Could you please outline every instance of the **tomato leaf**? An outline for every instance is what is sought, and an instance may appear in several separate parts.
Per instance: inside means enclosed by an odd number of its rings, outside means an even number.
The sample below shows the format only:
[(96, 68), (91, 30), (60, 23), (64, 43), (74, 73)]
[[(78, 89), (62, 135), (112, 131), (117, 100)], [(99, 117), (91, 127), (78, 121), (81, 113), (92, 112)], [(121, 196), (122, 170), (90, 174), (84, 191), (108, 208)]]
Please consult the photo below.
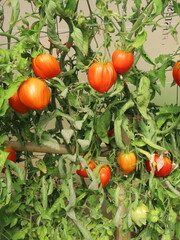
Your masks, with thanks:
[(147, 33), (145, 31), (141, 31), (136, 37), (132, 45), (134, 48), (138, 48), (144, 44), (144, 43), (147, 39)]
[(61, 133), (67, 144), (69, 144), (74, 133), (75, 132), (71, 129), (63, 129), (62, 128)]
[(140, 80), (140, 81), (138, 89), (136, 98), (137, 104), (138, 109), (144, 118), (147, 119), (149, 118), (147, 114), (147, 108), (149, 104), (150, 98), (150, 89), (149, 91), (150, 85), (150, 81), (147, 77), (143, 76), (142, 76)]
[(9, 28), (9, 32), (11, 32), (17, 21), (19, 16), (20, 11), (20, 7), (19, 0), (11, 0), (11, 4), (12, 10), (10, 22)]
[(56, 31), (56, 22), (54, 17), (56, 12), (56, 5), (54, 1), (50, 1), (47, 6), (46, 12), (47, 18), (47, 32), (49, 40), (51, 41), (53, 45), (57, 47), (60, 51), (63, 51), (67, 52), (68, 50), (68, 48), (63, 45), (60, 40)]
[(163, 5), (162, 0), (153, 0), (154, 6), (154, 13), (152, 14), (157, 15), (161, 13), (163, 9)]
[(44, 173), (47, 173), (47, 168), (45, 162), (41, 159), (37, 161), (36, 160), (35, 164), (38, 169)]
[(108, 132), (107, 132), (110, 126), (111, 116), (111, 114), (108, 108), (104, 113), (103, 113), (97, 118), (96, 123), (95, 129), (100, 139), (104, 142), (108, 144), (109, 143)]

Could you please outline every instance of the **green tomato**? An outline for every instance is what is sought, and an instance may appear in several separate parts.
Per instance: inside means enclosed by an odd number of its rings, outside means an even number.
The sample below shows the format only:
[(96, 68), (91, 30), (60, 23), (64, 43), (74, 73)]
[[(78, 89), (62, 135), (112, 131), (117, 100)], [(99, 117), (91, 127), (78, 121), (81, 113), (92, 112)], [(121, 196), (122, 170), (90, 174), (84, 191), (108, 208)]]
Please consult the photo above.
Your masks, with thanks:
[(147, 214), (149, 211), (148, 207), (144, 204), (143, 203), (141, 204), (134, 210), (132, 210), (131, 215), (131, 217), (135, 224), (139, 226), (140, 228), (142, 225), (146, 225), (147, 215)]
[(159, 217), (160, 209), (156, 208), (156, 209), (150, 211), (148, 215), (148, 221), (151, 222), (156, 223), (158, 221)]

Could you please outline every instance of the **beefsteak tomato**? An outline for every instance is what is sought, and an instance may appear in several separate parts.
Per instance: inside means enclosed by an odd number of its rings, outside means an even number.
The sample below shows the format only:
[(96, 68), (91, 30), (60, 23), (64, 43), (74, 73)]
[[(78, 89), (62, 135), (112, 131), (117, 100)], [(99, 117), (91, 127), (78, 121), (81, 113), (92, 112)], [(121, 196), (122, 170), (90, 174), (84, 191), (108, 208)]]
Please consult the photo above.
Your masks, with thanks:
[(154, 176), (159, 177), (165, 177), (169, 175), (171, 173), (172, 169), (172, 164), (170, 159), (165, 156), (160, 155), (156, 154), (155, 153), (152, 164), (151, 163), (151, 161), (149, 160), (146, 161), (146, 169), (150, 172), (152, 168), (151, 169), (151, 164), (153, 167), (154, 165)]
[(17, 91), (9, 100), (9, 105), (17, 112), (22, 114), (27, 113), (30, 109), (30, 108), (23, 104), (20, 100)]
[(172, 71), (174, 81), (176, 82), (179, 87), (180, 85), (180, 62), (176, 62), (176, 63), (173, 68), (173, 73)]
[(138, 225), (140, 228), (141, 226), (146, 224), (147, 216), (147, 212), (148, 214), (149, 210), (147, 206), (145, 204), (141, 203), (137, 208), (131, 211), (131, 216), (132, 220), (136, 223), (134, 224)]
[[(79, 168), (76, 172), (79, 176), (87, 178), (85, 177), (88, 177), (88, 174), (85, 167), (84, 170), (80, 164), (80, 170)], [(89, 162), (88, 165), (89, 169), (92, 170), (96, 167), (96, 162), (93, 160)]]
[(107, 185), (110, 180), (111, 176), (111, 170), (109, 166), (108, 165), (104, 165), (100, 168), (99, 172), (101, 184), (103, 188)]
[(115, 69), (117, 73), (122, 74), (126, 73), (132, 66), (134, 61), (134, 56), (132, 52), (126, 52), (119, 49), (118, 49), (114, 51), (112, 55), (112, 61)]
[(59, 63), (52, 55), (48, 54), (42, 54), (32, 59), (32, 68), (36, 76), (37, 76), (43, 79), (47, 79), (52, 78), (59, 75), (61, 71)]
[[(16, 153), (13, 147), (7, 144), (4, 144), (4, 151), (9, 153), (9, 156), (8, 154), (7, 159), (11, 161), (16, 162), (17, 157), (16, 154)], [(6, 169), (6, 167), (3, 167), (2, 172), (3, 173), (5, 173)]]
[(95, 62), (89, 67), (88, 74), (88, 81), (92, 88), (101, 93), (107, 92), (112, 86), (116, 81), (117, 77), (117, 74), (111, 62), (108, 62), (105, 64), (99, 62)]
[(135, 154), (132, 152), (127, 153), (123, 151), (121, 151), (118, 153), (117, 160), (118, 164), (123, 172), (125, 174), (123, 175), (127, 175), (131, 172), (136, 168), (137, 159)]
[(50, 100), (51, 95), (51, 91), (50, 89), (43, 80), (36, 78), (29, 78), (21, 84), (18, 90), (18, 94), (21, 102), (29, 108), (38, 110), (43, 109), (47, 106)]

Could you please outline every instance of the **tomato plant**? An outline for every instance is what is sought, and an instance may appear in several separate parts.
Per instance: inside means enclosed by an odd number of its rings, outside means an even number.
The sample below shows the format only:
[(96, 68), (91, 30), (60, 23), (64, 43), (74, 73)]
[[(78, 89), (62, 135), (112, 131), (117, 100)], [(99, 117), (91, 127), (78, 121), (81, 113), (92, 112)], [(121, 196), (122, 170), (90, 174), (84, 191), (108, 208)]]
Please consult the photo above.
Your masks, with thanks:
[(88, 81), (92, 88), (101, 93), (107, 92), (112, 86), (115, 82), (117, 78), (117, 75), (111, 62), (108, 62), (105, 64), (99, 62), (95, 62), (89, 67), (88, 72)]
[[(15, 162), (16, 162), (17, 156), (16, 158), (16, 153), (13, 147), (7, 144), (5, 144), (4, 147), (4, 151), (9, 153), (7, 157), (7, 161), (8, 160)], [(2, 172), (3, 173), (5, 173), (6, 169), (6, 167), (3, 167)]]
[(156, 154), (155, 154), (153, 158), (153, 161), (152, 162), (149, 160), (146, 161), (146, 167), (149, 172), (151, 171), (154, 166), (154, 175), (157, 177), (165, 177), (169, 175), (171, 173), (172, 169), (172, 165), (171, 161), (168, 157)]
[[(79, 176), (84, 177), (88, 177), (88, 174), (85, 167), (84, 170), (80, 164), (80, 170), (79, 168), (76, 172)], [(88, 164), (89, 169), (92, 170), (96, 167), (96, 162), (92, 160), (92, 162), (91, 160)]]
[(122, 151), (118, 153), (117, 160), (118, 164), (122, 170), (124, 174), (124, 175), (128, 175), (131, 172), (136, 168), (137, 158), (136, 160), (136, 155), (132, 152), (127, 153), (124, 151)]
[(117, 73), (123, 74), (127, 72), (132, 66), (134, 61), (134, 56), (132, 52), (126, 52), (119, 49), (118, 49), (114, 51), (112, 55), (112, 59), (113, 65)]
[(30, 108), (23, 104), (20, 100), (17, 91), (9, 100), (9, 105), (16, 111), (22, 114), (27, 113), (30, 109)]
[[(172, 63), (179, 62), (180, 49), (176, 41), (178, 40), (179, 24), (164, 24), (163, 21), (170, 23), (171, 19), (175, 23), (179, 15), (178, 1), (155, 1), (101, 0), (83, 1), (84, 5), (79, 0), (58, 1), (44, 0), (38, 1), (0, 0), (0, 158), (0, 169), (6, 166), (6, 172), (0, 180), (0, 239), (34, 239), (39, 240), (44, 239), (113, 240), (121, 238), (126, 239), (125, 235), (134, 240), (151, 239), (155, 240), (176, 239), (179, 235), (177, 222), (179, 218), (179, 180), (180, 170), (177, 166), (180, 162), (180, 132), (179, 128), (180, 118), (179, 97), (175, 90), (174, 97), (168, 97), (170, 90), (174, 91), (174, 87), (168, 81)], [(170, 152), (174, 170), (165, 178), (157, 178), (147, 172), (145, 162), (151, 153)], [(8, 101), (16, 91), (21, 103), (31, 110), (26, 114), (14, 114)], [(23, 164), (15, 164), (11, 161), (5, 161), (8, 154), (3, 151), (3, 142), (9, 142), (13, 146), (18, 146), (18, 161)], [(149, 208), (149, 212), (143, 211), (141, 216), (131, 214), (142, 202)], [(79, 165), (88, 160), (95, 159), (97, 166), (91, 171), (91, 167), (84, 169)], [(76, 169), (85, 176), (89, 174), (89, 179), (79, 178)], [(150, 48), (152, 41), (156, 36), (159, 41)], [(163, 167), (163, 161), (159, 161), (158, 168)], [(122, 155), (117, 157), (118, 151), (123, 151)], [(125, 174), (120, 174), (120, 167)], [(128, 148), (133, 152), (125, 152)], [(7, 165), (14, 170), (9, 171)], [(169, 17), (165, 19), (167, 12)]]
[(137, 208), (131, 211), (131, 217), (132, 219), (135, 223), (137, 225), (140, 227), (143, 225), (147, 224), (146, 223), (147, 218), (149, 210), (147, 206), (145, 204), (141, 203)]
[(36, 76), (37, 76), (43, 79), (49, 79), (55, 77), (59, 75), (61, 71), (59, 63), (51, 54), (42, 54), (32, 59), (32, 68)]
[(103, 188), (107, 185), (110, 180), (111, 176), (111, 170), (109, 166), (108, 165), (104, 165), (100, 168), (99, 172), (101, 184)]
[(18, 90), (18, 95), (21, 102), (26, 106), (32, 109), (36, 109), (36, 110), (40, 109), (44, 109), (48, 104), (50, 100), (51, 95), (51, 91), (50, 89), (43, 80), (36, 78), (29, 78), (21, 84)]
[(174, 66), (173, 67), (173, 71), (172, 72), (174, 81), (176, 82), (179, 87), (180, 85), (180, 62), (176, 62)]

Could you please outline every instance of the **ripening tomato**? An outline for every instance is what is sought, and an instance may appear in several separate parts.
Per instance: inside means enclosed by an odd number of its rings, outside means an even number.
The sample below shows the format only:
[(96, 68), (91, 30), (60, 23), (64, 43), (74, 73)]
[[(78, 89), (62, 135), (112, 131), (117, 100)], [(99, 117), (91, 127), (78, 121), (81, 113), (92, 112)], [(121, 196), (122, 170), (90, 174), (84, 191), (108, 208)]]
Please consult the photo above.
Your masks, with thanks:
[(27, 113), (30, 109), (30, 108), (24, 105), (20, 100), (17, 91), (9, 100), (9, 105), (17, 112), (22, 114)]
[(36, 76), (37, 76), (43, 79), (47, 79), (55, 77), (59, 75), (61, 71), (59, 63), (52, 55), (48, 54), (42, 54), (32, 59), (32, 68)]
[(118, 164), (123, 172), (125, 176), (126, 175), (127, 175), (131, 172), (136, 168), (136, 161), (137, 163), (136, 155), (132, 152), (127, 153), (123, 151), (121, 151), (118, 153), (117, 160)]
[[(88, 174), (85, 167), (83, 170), (81, 164), (80, 166), (80, 170), (79, 168), (76, 172), (79, 176), (84, 177), (88, 177)], [(93, 160), (89, 162), (88, 165), (89, 169), (92, 170), (96, 167), (96, 164), (94, 160)]]
[(140, 228), (141, 226), (146, 224), (147, 216), (147, 215), (149, 211), (148, 207), (145, 204), (141, 203), (136, 209), (132, 210), (131, 215), (132, 220), (136, 223), (135, 224), (139, 226)]
[(114, 127), (113, 129), (109, 129), (108, 132), (108, 136), (109, 138), (113, 136), (114, 134)]
[[(159, 177), (163, 177), (167, 176), (171, 173), (172, 169), (172, 164), (170, 159), (165, 156), (161, 156), (157, 154), (155, 154), (154, 157), (153, 164), (155, 168), (154, 172), (154, 176)], [(146, 168), (149, 172), (151, 171), (151, 167), (150, 160), (147, 160), (146, 163)], [(159, 163), (162, 167), (159, 169), (158, 170), (158, 165)]]
[(174, 81), (178, 84), (179, 87), (180, 85), (180, 62), (176, 62), (176, 63), (173, 68), (173, 73), (172, 71)]
[(117, 74), (111, 62), (108, 62), (105, 64), (99, 62), (95, 62), (89, 67), (88, 74), (88, 81), (92, 88), (101, 93), (107, 92), (112, 86), (115, 82), (117, 78)]
[[(9, 152), (9, 156), (8, 154), (7, 159), (11, 161), (16, 162), (16, 153), (13, 147), (7, 144), (4, 144), (4, 150), (5, 152)], [(2, 170), (2, 174), (3, 173), (6, 171), (6, 167), (5, 166)]]
[(132, 52), (126, 52), (119, 49), (118, 49), (114, 51), (112, 55), (112, 61), (115, 69), (117, 73), (122, 74), (126, 73), (132, 66), (134, 61), (134, 56)]
[(21, 102), (29, 108), (38, 110), (43, 109), (47, 106), (50, 100), (51, 95), (51, 91), (50, 89), (43, 80), (36, 78), (29, 78), (21, 84), (18, 90), (18, 94)]
[(103, 187), (105, 187), (108, 183), (111, 177), (111, 170), (109, 166), (107, 165), (103, 165), (100, 169), (99, 171), (100, 179), (102, 186)]

